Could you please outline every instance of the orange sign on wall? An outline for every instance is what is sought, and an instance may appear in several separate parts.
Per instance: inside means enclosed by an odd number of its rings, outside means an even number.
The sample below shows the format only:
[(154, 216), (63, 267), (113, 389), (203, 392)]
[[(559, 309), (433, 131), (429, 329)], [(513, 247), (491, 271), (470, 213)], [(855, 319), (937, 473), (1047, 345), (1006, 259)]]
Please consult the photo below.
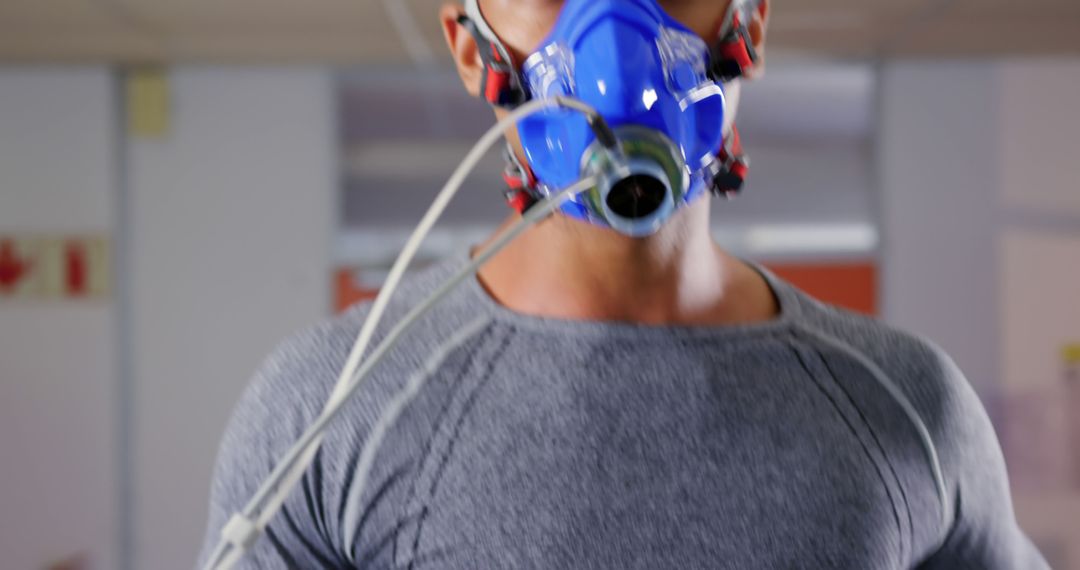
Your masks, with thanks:
[(335, 288), (335, 309), (340, 312), (357, 303), (374, 300), (378, 293), (378, 289), (363, 286), (360, 282), (358, 274), (360, 270), (346, 268), (342, 268), (337, 270), (334, 280)]
[(878, 297), (878, 268), (873, 262), (850, 262), (820, 263), (806, 262), (808, 263), (767, 264), (767, 267), (779, 277), (790, 282), (810, 295), (826, 303), (869, 315), (877, 315), (879, 310)]

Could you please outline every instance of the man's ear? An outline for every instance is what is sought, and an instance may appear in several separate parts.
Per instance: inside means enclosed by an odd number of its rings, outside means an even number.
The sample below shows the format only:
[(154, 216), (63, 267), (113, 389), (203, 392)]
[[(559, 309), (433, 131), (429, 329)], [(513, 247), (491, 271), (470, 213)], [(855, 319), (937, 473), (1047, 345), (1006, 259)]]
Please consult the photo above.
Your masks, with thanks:
[(458, 20), (465, 15), (464, 7), (456, 3), (445, 3), (440, 10), (440, 19), (446, 41), (462, 81), (467, 91), (473, 96), (479, 96), (484, 67), (475, 39), (472, 35)]
[(758, 56), (758, 59), (753, 68), (746, 73), (746, 79), (753, 79), (763, 76), (765, 69), (765, 47), (768, 23), (770, 12), (770, 0), (759, 0), (758, 4), (751, 13), (751, 18), (747, 25), (753, 46)]

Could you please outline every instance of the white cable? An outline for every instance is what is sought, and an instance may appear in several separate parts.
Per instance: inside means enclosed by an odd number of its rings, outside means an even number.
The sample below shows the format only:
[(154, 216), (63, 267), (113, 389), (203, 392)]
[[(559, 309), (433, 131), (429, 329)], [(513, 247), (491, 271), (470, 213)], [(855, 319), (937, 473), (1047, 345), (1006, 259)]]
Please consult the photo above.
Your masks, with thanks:
[[(487, 247), (482, 250), (466, 265), (402, 318), (373, 351), (370, 357), (364, 361), (357, 373), (356, 381), (352, 382), (341, 399), (328, 408), (305, 432), (298, 442), (294, 445), (293, 450), (308, 448), (317, 449), (312, 443), (320, 439), (330, 422), (334, 420), (350, 396), (359, 389), (361, 382), (396, 344), (408, 329), (466, 279), (476, 274), (477, 270), (529, 227), (548, 216), (570, 196), (587, 190), (595, 184), (595, 179), (591, 177), (580, 181), (553, 196), (538, 203), (525, 214), (522, 219), (503, 232)], [(246, 553), (233, 542), (222, 548), (221, 542), (213, 552), (218, 555), (208, 561), (207, 569), (230, 570)], [(276, 513), (267, 507), (259, 516), (254, 528), (261, 532)], [(219, 558), (224, 554), (219, 563), (214, 558)], [(274, 471), (281, 469), (283, 462)], [(276, 501), (278, 508), (281, 503)]]
[(241, 551), (238, 549), (231, 549), (229, 540), (219, 539), (214, 549), (207, 559), (203, 570), (213, 570), (216, 568), (231, 568), (235, 566), (236, 560), (231, 560), (233, 554)]
[[(558, 100), (545, 100), (528, 103), (519, 108), (493, 126), (477, 143), (452, 175), (404, 246), (401, 253), (392, 267), (379, 293), (374, 301), (356, 342), (338, 379), (333, 392), (326, 406), (328, 408), (342, 397), (348, 387), (392, 296), (424, 239), (462, 185), (465, 179), (495, 142), (501, 139), (505, 131), (524, 118), (553, 106), (558, 106), (566, 103)], [(260, 504), (270, 493), (267, 486), (255, 496)], [(275, 482), (275, 486), (288, 487), (281, 484), (282, 479)]]
[(229, 550), (217, 565), (210, 568), (219, 569), (232, 569), (243, 557), (247, 553), (243, 550), (235, 547), (229, 548), (227, 544), (226, 546)]
[[(491, 323), (491, 317), (484, 314), (456, 332), (449, 340), (442, 344), (410, 378), (405, 387), (395, 395), (385, 407), (382, 414), (369, 433), (356, 464), (355, 474), (346, 497), (341, 534), (343, 538), (341, 544), (349, 544), (349, 538), (357, 535), (361, 514), (363, 494), (378, 452), (386, 435), (396, 424), (400, 416), (422, 390), (428, 381), (441, 367), (449, 355)], [(356, 563), (353, 548), (345, 548), (350, 562)]]
[(485, 38), (490, 41), (500, 42), (498, 35), (493, 31), (480, 10), (478, 0), (465, 0), (464, 6), (466, 14)]
[[(467, 177), (488, 150), (500, 139), (507, 128), (524, 118), (551, 107), (561, 106), (587, 114), (595, 114), (595, 109), (573, 99), (557, 98), (541, 101), (535, 101), (522, 106), (496, 124), (481, 138), (451, 177), (407, 242), (392, 268), (371, 309), (324, 411), (345, 396), (360, 361), (388, 304), (389, 300), (423, 241)], [(264, 528), (311, 463), (321, 442), (321, 436), (301, 457), (294, 461), (289, 473), (279, 477), (274, 486), (279, 490), (271, 495), (268, 487), (260, 490), (259, 502), (265, 501), (260, 510), (269, 514), (258, 528)], [(259, 507), (249, 502), (249, 506)]]
[(530, 102), (520, 107), (492, 126), (477, 143), (452, 175), (404, 246), (374, 302), (335, 387), (334, 395), (339, 395), (347, 388), (347, 380), (355, 371), (388, 304), (390, 298), (423, 241), (467, 177), (491, 147), (503, 136), (504, 132), (522, 119), (552, 107), (563, 106), (588, 114), (595, 113), (594, 109), (584, 104), (570, 99), (556, 98)]
[(401, 0), (381, 0), (382, 5), (411, 59), (416, 66), (422, 68), (429, 68), (434, 66), (437, 62), (436, 56), (419, 28), (415, 19), (410, 12), (407, 4)]
[[(435, 305), (463, 281), (474, 276), (485, 263), (502, 250), (525, 230), (549, 215), (571, 196), (591, 188), (595, 183), (595, 179), (591, 177), (582, 180), (546, 200), (539, 202), (525, 214), (523, 218), (502, 233), (408, 315), (403, 319), (402, 323), (418, 318)], [(397, 416), (412, 400), (434, 372), (429, 365), (427, 372), (418, 374), (417, 384), (414, 388), (411, 383), (398, 394), (380, 419), (379, 425), (386, 425), (383, 430), (374, 430), (364, 446), (354, 479), (354, 484), (350, 487), (344, 520), (357, 520), (359, 516), (350, 515), (350, 511), (359, 507), (374, 460), (385, 434), (396, 420)], [(345, 527), (343, 531), (343, 544), (348, 542), (354, 534), (354, 529)]]
[[(338, 407), (363, 377), (357, 368), (393, 293), (422, 242), (470, 173), (488, 150), (502, 137), (503, 133), (522, 119), (552, 107), (560, 106), (597, 116), (594, 109), (578, 101), (560, 97), (529, 102), (518, 108), (499, 121), (480, 139), (448, 181), (406, 244), (390, 272), (384, 285), (372, 306), (323, 412), (316, 424), (328, 417), (330, 409)], [(255, 529), (259, 533), (278, 510), (290, 491), (306, 470), (318, 449), (322, 438), (320, 429), (312, 439), (295, 444), (286, 454), (242, 511), (236, 515), (248, 521), (256, 519)], [(234, 552), (241, 551), (234, 542), (222, 549), (220, 542), (213, 552), (217, 554), (208, 560), (206, 568), (230, 568), (239, 558)], [(229, 542), (227, 537), (222, 535), (221, 542)], [(230, 565), (221, 563), (235, 558)]]

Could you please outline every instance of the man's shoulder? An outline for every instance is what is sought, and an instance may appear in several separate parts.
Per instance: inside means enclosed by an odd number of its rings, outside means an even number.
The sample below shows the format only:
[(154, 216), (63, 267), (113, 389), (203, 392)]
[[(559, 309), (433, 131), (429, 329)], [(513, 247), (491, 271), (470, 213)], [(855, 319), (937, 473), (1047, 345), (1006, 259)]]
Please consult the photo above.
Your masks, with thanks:
[(269, 421), (282, 427), (287, 424), (298, 426), (306, 424), (316, 417), (332, 390), (368, 308), (367, 303), (353, 307), (341, 315), (325, 319), (292, 333), (278, 343), (257, 367), (233, 413), (233, 422), (264, 424)]
[(939, 407), (930, 402), (945, 403), (957, 397), (967, 398), (973, 395), (969, 384), (948, 353), (931, 339), (889, 324), (875, 317), (854, 312), (817, 301), (803, 295), (802, 303), (803, 313), (800, 324), (808, 333), (822, 337), (844, 347), (878, 367), (912, 399), (924, 404), (923, 410)]
[[(372, 301), (365, 301), (353, 305), (338, 315), (329, 317), (289, 335), (272, 350), (257, 370), (243, 399), (259, 402), (289, 402), (307, 409), (307, 415), (314, 416), (332, 390), (372, 306)], [(392, 296), (366, 351), (369, 355), (391, 328), (438, 286), (458, 263), (452, 258), (407, 275)], [(437, 335), (448, 333), (463, 313), (460, 300), (452, 298), (431, 311), (406, 334), (396, 348), (386, 355), (385, 366), (395, 370), (414, 365), (412, 355), (424, 353), (424, 347), (438, 340)]]

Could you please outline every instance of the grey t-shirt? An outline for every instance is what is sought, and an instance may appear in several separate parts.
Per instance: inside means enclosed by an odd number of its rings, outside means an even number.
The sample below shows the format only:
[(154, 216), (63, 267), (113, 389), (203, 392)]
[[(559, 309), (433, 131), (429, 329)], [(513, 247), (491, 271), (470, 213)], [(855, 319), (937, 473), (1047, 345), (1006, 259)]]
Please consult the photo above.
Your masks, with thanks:
[[(499, 305), (472, 279), (414, 328), (388, 356), (330, 430), (316, 460), (241, 568), (366, 568), (859, 569), (945, 569), (1036, 570), (1048, 567), (1015, 523), (1003, 459), (991, 425), (977, 397), (950, 358), (932, 344), (869, 319), (823, 305), (766, 272), (782, 311), (775, 321), (747, 326), (687, 327), (568, 321), (522, 316)], [(204, 558), (231, 514), (241, 508), (279, 458), (321, 410), (367, 311), (363, 305), (285, 341), (261, 368), (237, 406), (222, 443), (213, 482)], [(356, 464), (366, 437), (386, 403), (434, 356), (445, 357), (386, 437), (361, 497), (355, 491)], [(945, 523), (928, 460), (913, 422), (869, 370), (876, 365), (914, 404), (940, 456), (948, 497)], [(396, 296), (375, 339), (467, 259), (462, 254), (408, 279)]]

